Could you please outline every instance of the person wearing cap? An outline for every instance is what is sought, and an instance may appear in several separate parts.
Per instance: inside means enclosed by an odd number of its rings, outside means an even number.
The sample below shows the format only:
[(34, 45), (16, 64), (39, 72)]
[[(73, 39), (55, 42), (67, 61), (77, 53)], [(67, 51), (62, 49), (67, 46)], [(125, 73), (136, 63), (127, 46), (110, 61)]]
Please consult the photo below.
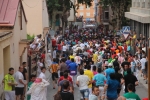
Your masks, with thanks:
[(49, 82), (44, 79), (38, 78), (36, 78), (34, 82), (31, 86), (31, 88), (27, 91), (27, 95), (31, 94), (29, 95), (31, 95), (31, 99), (29, 100), (47, 100), (46, 95), (47, 94), (45, 90), (49, 84)]
[(112, 63), (109, 63), (108, 65), (108, 69), (105, 70), (105, 75), (108, 80), (110, 77), (109, 75), (112, 73), (115, 73), (115, 70), (111, 67), (113, 66)]

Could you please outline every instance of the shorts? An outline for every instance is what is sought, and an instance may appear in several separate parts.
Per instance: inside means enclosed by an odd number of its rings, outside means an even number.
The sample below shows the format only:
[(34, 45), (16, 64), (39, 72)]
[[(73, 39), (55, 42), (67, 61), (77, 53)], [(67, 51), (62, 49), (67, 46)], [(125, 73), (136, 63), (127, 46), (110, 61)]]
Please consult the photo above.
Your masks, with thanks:
[(99, 90), (100, 90), (99, 96), (104, 96), (103, 91), (104, 93), (104, 86), (99, 86)]
[(58, 78), (58, 73), (54, 72), (53, 74), (52, 72), (52, 79), (54, 82), (55, 78)]
[(89, 98), (89, 89), (82, 89), (84, 90), (80, 90), (81, 95), (82, 93), (83, 98)]
[(4, 92), (5, 96), (5, 100), (15, 100), (15, 91), (6, 91)]
[(145, 69), (142, 69), (142, 72), (145, 76), (147, 74)]
[(15, 95), (23, 95), (24, 91), (24, 87), (15, 87)]

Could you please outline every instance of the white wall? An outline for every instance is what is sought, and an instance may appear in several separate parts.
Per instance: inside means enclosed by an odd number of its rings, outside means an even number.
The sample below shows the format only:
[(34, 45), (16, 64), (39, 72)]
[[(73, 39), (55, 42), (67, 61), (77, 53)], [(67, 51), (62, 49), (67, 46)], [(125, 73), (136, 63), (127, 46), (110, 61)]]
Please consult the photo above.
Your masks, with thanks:
[(42, 6), (42, 11), (43, 9), (42, 13), (42, 17), (43, 23), (42, 21), (43, 25), (43, 30), (45, 26), (46, 27), (49, 27), (49, 20), (48, 13), (47, 9), (46, 0), (41, 0), (43, 1)]

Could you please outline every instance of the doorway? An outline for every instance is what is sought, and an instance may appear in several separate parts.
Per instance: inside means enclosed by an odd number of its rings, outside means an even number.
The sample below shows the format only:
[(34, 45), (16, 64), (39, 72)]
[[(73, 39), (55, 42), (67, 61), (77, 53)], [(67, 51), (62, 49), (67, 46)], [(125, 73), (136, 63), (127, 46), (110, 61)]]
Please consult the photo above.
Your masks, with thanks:
[(8, 70), (11, 66), (10, 65), (10, 45), (6, 47), (3, 49), (3, 61), (4, 67), (3, 65), (4, 69), (4, 74), (5, 76), (8, 72)]

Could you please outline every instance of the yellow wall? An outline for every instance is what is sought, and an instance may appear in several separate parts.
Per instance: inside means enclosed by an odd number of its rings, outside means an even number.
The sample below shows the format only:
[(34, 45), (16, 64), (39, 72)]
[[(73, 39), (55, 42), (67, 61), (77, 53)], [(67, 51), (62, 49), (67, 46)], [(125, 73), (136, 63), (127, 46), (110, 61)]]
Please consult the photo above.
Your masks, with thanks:
[[(16, 17), (14, 28), (13, 30), (0, 30), (0, 32), (7, 31), (12, 31), (13, 33), (13, 35), (9, 38), (6, 39), (2, 41), (0, 41), (0, 95), (1, 97), (2, 89), (1, 90), (2, 86), (1, 83), (3, 78), (6, 73), (8, 73), (8, 68), (12, 67), (16, 70), (14, 71), (17, 71), (19, 66), (20, 66), (20, 62), (19, 51), (20, 53), (19, 41), (22, 39), (26, 39), (26, 24), (24, 16), (22, 14), (22, 25), (23, 29), (21, 31), (20, 29), (19, 14), (18, 16), (19, 9), (18, 10)], [(23, 61), (27, 62), (27, 52), (25, 52), (23, 59)], [(19, 8), (21, 7), (17, 7)], [(9, 49), (10, 47), (10, 51)], [(5, 64), (4, 62), (5, 60)], [(6, 66), (8, 67), (5, 67)]]
[(8, 73), (8, 69), (11, 67), (10, 64), (10, 45), (6, 47), (3, 49), (3, 61), (4, 67), (3, 65), (4, 71), (4, 75)]
[(48, 27), (48, 23), (49, 23), (48, 19), (48, 15), (47, 11), (46, 4), (45, 0), (23, 0), (23, 4), (25, 11), (28, 22), (27, 25), (27, 34), (31, 34), (31, 35), (35, 34), (33, 35), (43, 34), (43, 29), (44, 27)]

